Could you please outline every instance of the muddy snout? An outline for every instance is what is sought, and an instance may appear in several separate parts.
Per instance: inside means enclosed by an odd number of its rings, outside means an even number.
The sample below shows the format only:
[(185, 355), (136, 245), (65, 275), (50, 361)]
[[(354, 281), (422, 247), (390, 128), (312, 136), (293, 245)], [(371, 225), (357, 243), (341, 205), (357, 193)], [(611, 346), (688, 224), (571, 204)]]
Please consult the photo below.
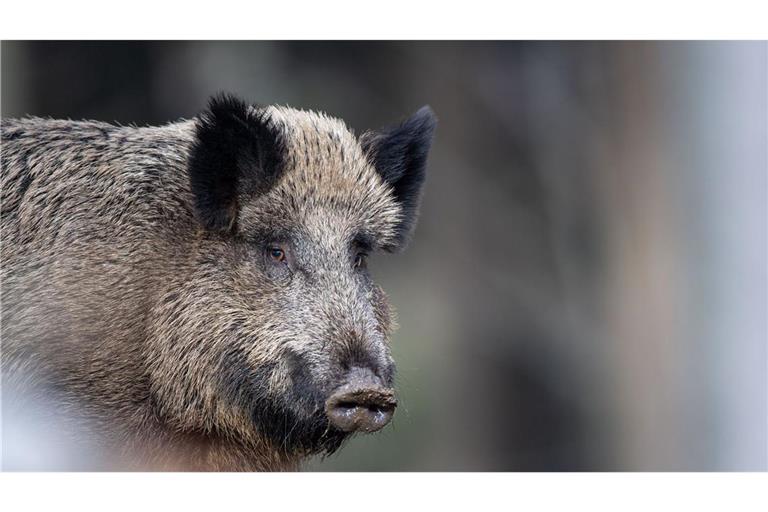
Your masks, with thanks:
[(390, 422), (397, 404), (392, 388), (384, 387), (380, 379), (371, 370), (360, 368), (354, 368), (350, 371), (347, 383), (336, 389), (326, 402), (325, 411), (332, 425), (345, 432), (352, 432), (359, 431), (368, 433), (378, 431)]

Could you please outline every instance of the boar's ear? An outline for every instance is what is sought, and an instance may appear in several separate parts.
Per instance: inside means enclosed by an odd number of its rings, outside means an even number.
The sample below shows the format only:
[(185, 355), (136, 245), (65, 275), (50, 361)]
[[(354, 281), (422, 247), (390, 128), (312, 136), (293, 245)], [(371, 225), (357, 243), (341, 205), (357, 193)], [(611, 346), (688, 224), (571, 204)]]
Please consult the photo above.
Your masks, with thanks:
[(396, 250), (402, 248), (407, 242), (417, 219), (422, 187), (425, 179), (426, 162), (437, 120), (430, 107), (424, 106), (409, 118), (398, 125), (376, 131), (364, 133), (360, 138), (360, 143), (377, 171), (385, 181), (393, 187), (395, 198), (402, 207), (403, 217), (397, 230), (395, 243), (387, 250)]
[(245, 194), (257, 194), (265, 192), (275, 183), (282, 170), (282, 138), (265, 117), (263, 110), (248, 106), (245, 102), (231, 95), (220, 94), (211, 98), (207, 110), (198, 116), (196, 123), (195, 139), (190, 156), (189, 165), (190, 182), (195, 202), (195, 213), (205, 228), (217, 232), (234, 232), (238, 210), (238, 198)]

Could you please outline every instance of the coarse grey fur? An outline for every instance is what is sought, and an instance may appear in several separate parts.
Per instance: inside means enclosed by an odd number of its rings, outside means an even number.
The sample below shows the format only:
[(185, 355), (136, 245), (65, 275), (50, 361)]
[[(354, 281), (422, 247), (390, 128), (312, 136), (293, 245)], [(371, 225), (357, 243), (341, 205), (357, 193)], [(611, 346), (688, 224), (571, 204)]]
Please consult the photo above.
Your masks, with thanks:
[[(365, 134), (360, 141), (340, 121), (317, 113), (281, 107), (248, 107), (248, 122), (264, 123), (275, 137), (281, 168), (269, 187), (238, 187), (231, 224), (224, 231), (206, 228), (189, 174), (201, 123), (211, 120), (211, 110), (194, 119), (156, 127), (116, 126), (100, 122), (31, 118), (2, 121), (2, 387), (49, 404), (47, 413), (72, 420), (72, 441), (97, 446), (106, 468), (222, 470), (292, 470), (306, 455), (337, 450), (347, 435), (330, 427), (321, 406), (351, 366), (370, 366), (388, 387), (395, 371), (389, 347), (392, 316), (385, 296), (356, 258), (356, 241), (362, 237), (364, 252), (403, 246), (402, 226), (413, 221), (392, 175), (377, 168), (375, 148), (386, 148), (387, 132)], [(434, 123), (431, 111), (421, 110), (416, 141), (426, 155)], [(397, 152), (397, 136), (407, 139), (414, 123), (390, 137)], [(280, 265), (269, 258), (275, 245), (285, 251)], [(410, 203), (419, 199), (420, 179), (411, 191)], [(4, 412), (9, 414), (21, 404), (4, 403)], [(395, 171), (395, 180), (410, 169)]]

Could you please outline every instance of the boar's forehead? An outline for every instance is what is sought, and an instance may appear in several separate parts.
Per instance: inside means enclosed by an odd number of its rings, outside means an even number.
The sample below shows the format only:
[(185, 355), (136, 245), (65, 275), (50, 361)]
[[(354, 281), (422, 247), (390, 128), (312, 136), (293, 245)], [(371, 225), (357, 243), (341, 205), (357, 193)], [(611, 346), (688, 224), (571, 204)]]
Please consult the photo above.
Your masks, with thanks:
[(402, 211), (393, 196), (391, 187), (385, 183), (366, 157), (357, 140), (342, 121), (321, 114), (278, 107), (269, 107), (270, 119), (283, 135), (284, 169), (279, 182), (264, 196), (243, 200), (239, 223), (243, 231), (253, 231), (264, 225), (281, 226), (288, 230), (299, 227), (308, 232), (333, 231), (339, 239), (363, 234), (373, 239), (374, 244), (384, 246), (393, 241)]

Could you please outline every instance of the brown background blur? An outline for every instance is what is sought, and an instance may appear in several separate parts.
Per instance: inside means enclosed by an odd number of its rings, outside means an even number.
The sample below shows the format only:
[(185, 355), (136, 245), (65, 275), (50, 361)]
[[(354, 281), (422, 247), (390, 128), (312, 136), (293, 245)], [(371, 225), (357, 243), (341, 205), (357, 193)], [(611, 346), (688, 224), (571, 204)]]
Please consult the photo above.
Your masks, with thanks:
[(402, 255), (375, 257), (370, 266), (398, 309), (400, 329), (393, 338), (401, 403), (392, 425), (378, 435), (356, 438), (335, 456), (309, 464), (316, 470), (767, 470), (766, 237), (767, 52), (765, 42), (124, 42), (2, 42), (2, 116), (32, 115), (153, 125), (196, 115), (212, 93), (226, 89), (254, 102), (323, 110), (344, 120), (358, 132), (389, 123), (429, 103), (441, 119), (431, 157), (420, 223), (410, 249)]

